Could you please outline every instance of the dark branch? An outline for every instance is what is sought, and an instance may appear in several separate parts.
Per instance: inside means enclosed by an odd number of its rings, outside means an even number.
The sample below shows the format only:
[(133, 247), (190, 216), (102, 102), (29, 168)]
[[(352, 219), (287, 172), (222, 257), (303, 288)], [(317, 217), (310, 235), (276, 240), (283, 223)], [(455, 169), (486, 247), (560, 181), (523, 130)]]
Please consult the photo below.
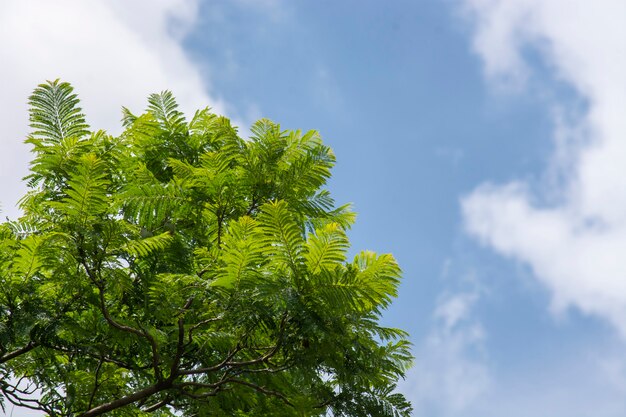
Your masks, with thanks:
[(147, 412), (149, 413), (157, 410), (163, 407), (168, 405), (171, 400), (171, 398), (170, 397), (166, 397), (166, 398), (142, 410), (143, 412)]
[(21, 348), (15, 350), (11, 352), (5, 354), (0, 357), (0, 363), (4, 363), (12, 359), (28, 352), (37, 347), (37, 343), (30, 341), (29, 343)]
[(213, 372), (221, 369), (226, 366), (229, 362), (241, 349), (241, 347), (237, 346), (224, 360), (217, 364), (213, 366), (209, 367), (192, 369), (188, 370), (179, 370), (179, 375), (188, 375), (203, 374)]
[(230, 378), (225, 381), (247, 386), (267, 395), (271, 395), (279, 398), (286, 404), (293, 407), (293, 404), (289, 401), (285, 395), (277, 391), (266, 389), (266, 388), (253, 383), (247, 381), (234, 378)]
[(95, 371), (94, 384), (94, 385), (90, 398), (89, 403), (87, 408), (91, 409), (95, 396), (100, 385), (99, 380), (99, 376), (101, 368), (104, 362), (104, 358), (101, 358), (99, 362)]
[(156, 341), (148, 332), (141, 330), (119, 323), (112, 318), (106, 306), (104, 295), (104, 288), (96, 282), (93, 283), (98, 287), (100, 303), (100, 308), (106, 321), (113, 327), (121, 331), (136, 335), (147, 340), (151, 346), (152, 354), (152, 364), (156, 379), (163, 380), (159, 366), (160, 358)]
[(163, 381), (145, 388), (134, 393), (117, 399), (108, 403), (102, 404), (79, 415), (79, 417), (92, 417), (101, 415), (143, 399), (147, 398), (157, 393), (165, 390), (171, 388), (172, 384), (168, 381)]
[(170, 373), (170, 379), (177, 375), (180, 362), (184, 352), (185, 345), (184, 340), (185, 342), (184, 313), (188, 310), (193, 302), (194, 298), (192, 297), (187, 300), (187, 301), (183, 307), (181, 314), (178, 320), (178, 339), (177, 343), (176, 352), (171, 368)]

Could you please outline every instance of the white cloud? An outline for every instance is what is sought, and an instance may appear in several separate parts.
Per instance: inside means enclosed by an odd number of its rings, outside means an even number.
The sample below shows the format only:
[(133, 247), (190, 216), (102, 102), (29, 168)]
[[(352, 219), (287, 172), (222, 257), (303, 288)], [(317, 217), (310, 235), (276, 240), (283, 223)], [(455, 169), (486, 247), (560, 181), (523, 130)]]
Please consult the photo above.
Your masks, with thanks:
[(433, 312), (433, 324), (430, 334), (415, 350), (416, 364), (409, 372), (407, 379), (399, 387), (413, 403), (416, 415), (444, 416), (459, 415), (476, 404), (489, 391), (491, 384), (491, 377), (486, 361), (484, 350), (485, 332), (481, 324), (472, 317), (472, 308), (479, 297), (478, 289), (468, 291), (443, 294)]
[(22, 143), (28, 131), (26, 99), (34, 87), (45, 80), (59, 78), (72, 83), (81, 99), (83, 109), (91, 126), (97, 129), (104, 128), (113, 133), (119, 132), (120, 109), (122, 104), (137, 112), (144, 110), (147, 94), (167, 89), (172, 90), (186, 113), (210, 105), (217, 112), (224, 113), (224, 103), (208, 95), (207, 74), (202, 74), (186, 55), (181, 42), (194, 23), (198, 5), (198, 0), (93, 0), (89, 1), (73, 0), (21, 0), (0, 2), (0, 78), (4, 80), (0, 103), (0, 122), (3, 127), (0, 158), (0, 177), (2, 181), (0, 200), (3, 215), (13, 216), (18, 212), (13, 206), (25, 190), (20, 179), (26, 174), (29, 157), (27, 147)]
[[(467, 231), (497, 251), (530, 265), (536, 276), (552, 291), (555, 312), (573, 305), (584, 312), (606, 318), (626, 337), (626, 155), (626, 27), (623, 23), (626, 12), (626, 3), (620, 0), (464, 0), (464, 4), (475, 26), (474, 47), (483, 59), (489, 79), (501, 82), (523, 83), (532, 71), (531, 65), (525, 61), (525, 55), (531, 49), (539, 53), (557, 80), (570, 84), (587, 103), (587, 110), (575, 121), (555, 117), (555, 137), (557, 152), (546, 172), (559, 172), (560, 181), (544, 184), (555, 187), (549, 194), (559, 196), (558, 202), (548, 205), (538, 203), (547, 197), (525, 184), (517, 182), (504, 185), (482, 185), (462, 201)], [(560, 108), (567, 108), (567, 103), (559, 103)]]

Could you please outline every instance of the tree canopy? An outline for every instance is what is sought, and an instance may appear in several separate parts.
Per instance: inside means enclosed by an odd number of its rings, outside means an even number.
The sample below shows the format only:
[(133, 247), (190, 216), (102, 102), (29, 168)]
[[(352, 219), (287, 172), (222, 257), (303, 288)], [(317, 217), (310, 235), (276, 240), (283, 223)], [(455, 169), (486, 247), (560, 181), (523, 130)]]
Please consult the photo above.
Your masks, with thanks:
[(365, 251), (348, 260), (349, 241), (346, 234), (355, 217), (349, 206), (337, 206), (324, 187), (336, 158), (316, 132), (287, 131), (262, 118), (251, 127), (252, 137), (242, 140), (228, 119), (200, 109), (188, 122), (169, 91), (149, 96), (147, 112), (138, 116), (123, 108), (123, 133), (117, 136), (89, 129), (71, 85), (57, 80), (37, 86), (29, 100), (31, 133), (26, 140), (34, 155), (27, 178), (29, 191), (20, 201), (21, 218), (0, 224), (0, 387), (3, 406), (13, 405), (40, 410), (50, 416), (134, 416), (153, 415), (220, 416), (409, 416), (412, 406), (393, 389), (412, 361), (406, 332), (379, 324), (381, 313), (396, 295), (401, 272), (393, 256)]

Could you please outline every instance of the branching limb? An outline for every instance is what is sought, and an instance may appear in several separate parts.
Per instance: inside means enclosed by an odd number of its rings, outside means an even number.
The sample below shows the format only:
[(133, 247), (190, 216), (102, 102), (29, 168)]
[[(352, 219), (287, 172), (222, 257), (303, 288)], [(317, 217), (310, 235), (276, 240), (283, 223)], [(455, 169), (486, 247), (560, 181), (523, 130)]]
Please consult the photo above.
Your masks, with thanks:
[(203, 320), (190, 327), (188, 331), (188, 340), (187, 345), (191, 344), (193, 340), (193, 332), (199, 328), (203, 326), (220, 320), (223, 319), (223, 316), (219, 316), (214, 318)]
[(166, 397), (166, 398), (154, 404), (147, 407), (142, 410), (144, 412), (149, 412), (147, 413), (153, 412), (163, 407), (168, 405), (172, 399), (170, 397)]
[(224, 360), (215, 365), (210, 367), (200, 368), (185, 370), (179, 370), (178, 375), (191, 375), (204, 374), (217, 371), (225, 367), (240, 350), (241, 352), (241, 347), (237, 346)]
[(172, 383), (168, 381), (162, 381), (138, 391), (110, 402), (95, 407), (79, 415), (79, 417), (92, 417), (101, 415), (119, 408), (147, 398), (159, 392), (163, 391), (172, 387)]
[(89, 403), (87, 408), (91, 409), (92, 407), (93, 402), (98, 389), (100, 387), (99, 378), (101, 368), (104, 362), (104, 358), (101, 358), (99, 362), (95, 371), (94, 384), (94, 385), (90, 398)]
[(13, 405), (19, 407), (24, 407), (33, 410), (48, 412), (50, 409), (48, 405), (43, 403), (36, 398), (31, 397), (36, 393), (37, 388), (28, 383), (26, 387), (22, 388), (19, 388), (23, 381), (28, 379), (22, 376), (16, 383), (12, 384), (2, 381), (0, 389), (4, 397)]
[(184, 318), (184, 314), (191, 306), (195, 298), (191, 297), (187, 301), (183, 307), (180, 316), (178, 320), (178, 338), (177, 343), (176, 352), (170, 371), (170, 379), (177, 375), (180, 364), (181, 359), (183, 355), (185, 347), (185, 335)]
[(31, 341), (24, 346), (11, 352), (5, 354), (0, 357), (0, 364), (6, 362), (30, 351), (39, 345), (35, 342)]
[(107, 323), (113, 327), (121, 331), (136, 335), (148, 341), (151, 347), (152, 353), (152, 364), (156, 379), (162, 380), (163, 379), (161, 371), (159, 367), (160, 359), (157, 343), (153, 336), (146, 331), (137, 329), (120, 323), (113, 319), (106, 306), (103, 285), (99, 285), (96, 283), (97, 288), (98, 288), (100, 304), (100, 309)]
[(238, 384), (246, 386), (254, 389), (255, 390), (264, 394), (274, 396), (281, 399), (284, 403), (292, 407), (294, 406), (288, 399), (285, 395), (277, 391), (273, 390), (266, 389), (266, 388), (248, 381), (243, 380), (234, 378), (230, 378), (225, 381)]

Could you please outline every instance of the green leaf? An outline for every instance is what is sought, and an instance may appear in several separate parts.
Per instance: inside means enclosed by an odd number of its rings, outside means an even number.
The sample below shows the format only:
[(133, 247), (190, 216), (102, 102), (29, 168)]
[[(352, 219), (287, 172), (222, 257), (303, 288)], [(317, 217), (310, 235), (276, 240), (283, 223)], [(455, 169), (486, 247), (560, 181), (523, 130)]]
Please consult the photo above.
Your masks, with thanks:
[(178, 111), (178, 105), (174, 97), (170, 91), (164, 91), (158, 94), (151, 94), (148, 99), (149, 104), (148, 111), (153, 114), (156, 119), (161, 122), (165, 129), (169, 131), (174, 132), (184, 129), (186, 125), (184, 116), (182, 112)]
[(316, 230), (316, 234), (310, 234), (307, 243), (307, 252), (305, 256), (308, 268), (312, 273), (317, 273), (324, 269), (329, 270), (344, 262), (346, 257), (346, 252), (349, 247), (349, 242), (345, 233), (338, 223), (329, 223), (321, 229)]
[(77, 95), (73, 93), (73, 88), (68, 82), (61, 82), (57, 79), (38, 86), (29, 98), (30, 112), (30, 126), (35, 130), (30, 136), (35, 139), (41, 139), (44, 143), (57, 143), (67, 138), (72, 137), (80, 138), (88, 133), (88, 126), (78, 104), (79, 102)]
[(304, 248), (304, 240), (302, 234), (302, 229), (294, 220), (286, 202), (284, 201), (277, 201), (268, 203), (261, 207), (261, 212), (258, 217), (260, 229), (260, 238), (263, 244), (266, 255), (271, 256), (274, 260), (288, 264), (295, 273), (298, 269), (301, 262)]
[(75, 222), (80, 226), (84, 226), (87, 221), (95, 219), (108, 210), (110, 206), (108, 201), (108, 189), (109, 181), (106, 177), (106, 165), (95, 154), (87, 154), (81, 158), (73, 173), (71, 173), (67, 181), (68, 188), (65, 191), (65, 196), (62, 201), (53, 201), (49, 203), (49, 206), (57, 210)]
[(164, 251), (172, 241), (172, 236), (170, 232), (165, 232), (158, 235), (144, 238), (139, 240), (132, 240), (127, 243), (125, 247), (125, 251), (132, 255), (140, 257), (145, 257), (155, 252)]
[(257, 222), (250, 217), (244, 216), (230, 226), (230, 229), (224, 239), (223, 243), (221, 260), (224, 264), (217, 276), (211, 285), (231, 288), (238, 285), (242, 279), (253, 279), (257, 274), (258, 268), (263, 262), (264, 249), (262, 243), (257, 237)]

